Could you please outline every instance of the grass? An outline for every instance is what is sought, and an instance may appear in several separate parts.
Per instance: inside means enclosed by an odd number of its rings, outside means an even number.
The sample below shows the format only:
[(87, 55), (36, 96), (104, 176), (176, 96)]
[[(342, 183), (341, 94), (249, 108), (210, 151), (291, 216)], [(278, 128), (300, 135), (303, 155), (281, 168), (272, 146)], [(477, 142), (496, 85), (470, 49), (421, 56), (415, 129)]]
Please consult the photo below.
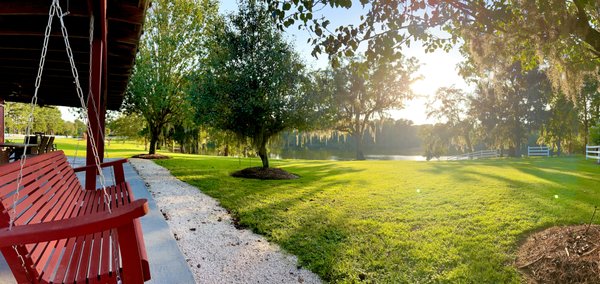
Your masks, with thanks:
[[(144, 145), (140, 144), (136, 142), (126, 141), (111, 141), (110, 145), (107, 144), (105, 158), (128, 158), (134, 155), (139, 154), (147, 153), (147, 150), (144, 149)], [(86, 157), (86, 141), (77, 139), (69, 138), (57, 138), (54, 143), (57, 144), (57, 148), (64, 151), (67, 156), (71, 156)]]
[(326, 281), (348, 283), (362, 281), (378, 283), (519, 283), (523, 279), (512, 265), (518, 245), (529, 232), (554, 225), (586, 223), (600, 200), (600, 166), (579, 157), (569, 158), (506, 159), (457, 162), (362, 161), (339, 162), (323, 161), (273, 161), (273, 165), (302, 176), (299, 180), (277, 181), (263, 181), (232, 178), (228, 174), (241, 168), (260, 165), (258, 160), (180, 155), (173, 155), (174, 159), (157, 161), (177, 177), (219, 200), (223, 206), (239, 217), (242, 224), (263, 235), (299, 257), (301, 264), (315, 272)]

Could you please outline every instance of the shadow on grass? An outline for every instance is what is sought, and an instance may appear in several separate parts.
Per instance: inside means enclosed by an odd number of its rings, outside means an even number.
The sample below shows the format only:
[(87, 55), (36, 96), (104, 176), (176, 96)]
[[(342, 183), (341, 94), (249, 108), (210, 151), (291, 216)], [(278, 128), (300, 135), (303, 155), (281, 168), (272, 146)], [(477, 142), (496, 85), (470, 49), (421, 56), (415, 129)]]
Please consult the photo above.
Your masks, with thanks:
[[(579, 157), (566, 157), (564, 158), (517, 159), (489, 161), (468, 161), (456, 163), (434, 164), (429, 168), (422, 171), (438, 175), (446, 175), (459, 183), (471, 182), (476, 178), (482, 180), (495, 181), (501, 186), (495, 189), (506, 192), (504, 201), (519, 204), (541, 216), (551, 216), (530, 231), (534, 231), (553, 225), (582, 223), (587, 220), (581, 216), (591, 216), (595, 206), (600, 205), (600, 193), (595, 190), (598, 186), (599, 179), (594, 167), (587, 164)], [(510, 176), (512, 172), (522, 174), (527, 177), (518, 176)], [(484, 172), (480, 167), (487, 167)]]
[[(334, 162), (273, 162), (276, 166), (298, 175), (301, 179), (284, 181), (262, 181), (231, 178), (229, 173), (249, 165), (236, 159), (216, 158), (178, 158), (157, 162), (168, 166), (176, 176), (216, 198), (239, 219), (240, 223), (278, 243), (286, 250), (297, 255), (302, 263), (327, 281), (356, 282), (361, 280), (384, 283), (447, 282), (513, 282), (519, 278), (510, 262), (520, 236), (550, 225), (583, 222), (589, 215), (600, 198), (592, 189), (597, 183), (593, 167), (582, 166), (575, 160), (512, 159), (414, 164), (392, 164), (390, 168), (380, 167), (357, 178), (357, 174), (369, 168)], [(419, 183), (421, 179), (427, 179), (430, 185), (418, 194), (405, 188)], [(377, 178), (395, 177), (398, 181), (390, 183), (374, 183)], [(396, 166), (406, 177), (394, 176)], [(448, 184), (455, 186), (453, 191), (447, 188)]]

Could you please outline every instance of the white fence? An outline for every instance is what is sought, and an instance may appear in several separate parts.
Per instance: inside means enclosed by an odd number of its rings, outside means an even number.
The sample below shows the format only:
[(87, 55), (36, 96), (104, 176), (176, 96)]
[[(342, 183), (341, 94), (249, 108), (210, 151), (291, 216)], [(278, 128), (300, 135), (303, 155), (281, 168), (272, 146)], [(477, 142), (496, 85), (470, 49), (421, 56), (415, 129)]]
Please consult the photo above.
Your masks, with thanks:
[(455, 156), (448, 157), (447, 160), (470, 160), (474, 159), (495, 158), (500, 156), (500, 155), (498, 150), (480, 150), (482, 151), (478, 151), (470, 153), (463, 154)]
[(528, 156), (544, 156), (548, 157), (550, 156), (550, 152), (549, 147), (545, 146), (528, 146)]
[(589, 159), (594, 159), (598, 160), (598, 163), (600, 163), (600, 146), (587, 146), (586, 144), (586, 160)]

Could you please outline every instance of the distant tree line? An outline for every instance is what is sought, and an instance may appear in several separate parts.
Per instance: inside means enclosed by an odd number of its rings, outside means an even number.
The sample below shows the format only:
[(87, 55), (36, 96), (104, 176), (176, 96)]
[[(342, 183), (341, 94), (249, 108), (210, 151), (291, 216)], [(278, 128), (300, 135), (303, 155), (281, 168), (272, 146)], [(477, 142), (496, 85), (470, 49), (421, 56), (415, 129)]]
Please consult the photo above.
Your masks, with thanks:
[[(86, 128), (84, 123), (78, 119), (73, 122), (65, 121), (62, 119), (60, 110), (56, 107), (52, 106), (35, 106), (33, 113), (33, 125), (30, 133), (41, 132), (51, 135), (82, 136)], [(31, 113), (31, 108), (29, 104), (6, 102), (5, 105), (5, 133), (16, 134), (26, 134), (26, 130), (28, 125), (28, 120)]]
[[(364, 147), (364, 151), (370, 154), (383, 155), (420, 155), (422, 152), (421, 146), (422, 140), (419, 134), (422, 128), (427, 126), (416, 126), (410, 121), (402, 119), (399, 120), (387, 119), (372, 122), (365, 132), (361, 139), (361, 143)], [(295, 153), (300, 153), (299, 157), (312, 157), (306, 152), (313, 151), (323, 151), (331, 155), (342, 156), (345, 158), (356, 158), (349, 154), (355, 151), (356, 143), (357, 138), (349, 133), (337, 130), (303, 131), (292, 130), (284, 132), (275, 139), (271, 146), (274, 152), (281, 154), (285, 157), (293, 157)], [(315, 157), (320, 157), (318, 153)]]
[(600, 93), (598, 89), (598, 81), (593, 77), (588, 77), (579, 92), (571, 100), (559, 91), (552, 88), (545, 69), (540, 67), (532, 70), (523, 70), (519, 62), (506, 65), (500, 69), (496, 62), (493, 70), (487, 69), (481, 73), (471, 66), (463, 66), (463, 74), (467, 74), (477, 88), (471, 93), (452, 87), (439, 89), (435, 97), (429, 104), (429, 115), (437, 118), (442, 122), (427, 128), (423, 133), (425, 154), (430, 158), (448, 154), (469, 152), (485, 149), (499, 149), (506, 156), (520, 156), (525, 153), (527, 146), (547, 145), (557, 154), (582, 152), (585, 145), (600, 143), (594, 134), (600, 122)]

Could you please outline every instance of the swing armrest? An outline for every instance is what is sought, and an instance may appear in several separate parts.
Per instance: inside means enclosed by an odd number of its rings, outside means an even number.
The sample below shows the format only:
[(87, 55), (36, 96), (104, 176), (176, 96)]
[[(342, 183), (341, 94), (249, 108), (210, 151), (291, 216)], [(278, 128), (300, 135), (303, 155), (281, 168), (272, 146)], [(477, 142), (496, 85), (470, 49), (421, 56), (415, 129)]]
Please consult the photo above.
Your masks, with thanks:
[[(121, 165), (129, 161), (127, 160), (129, 159), (121, 159), (117, 160), (108, 162), (102, 163), (100, 165), (101, 168), (110, 167), (112, 166), (113, 167)], [(79, 167), (72, 169), (76, 172), (79, 172), (84, 171), (90, 168), (96, 168), (96, 165), (88, 165), (86, 166)]]
[(121, 227), (132, 223), (135, 219), (146, 215), (149, 211), (146, 199), (140, 199), (131, 203), (115, 209), (110, 214), (108, 211), (55, 221), (28, 225), (15, 226), (10, 231), (8, 227), (0, 229), (0, 247), (9, 247), (15, 245), (19, 245), (51, 241), (80, 236), (87, 235)]
[[(103, 163), (100, 164), (100, 168), (113, 167), (114, 174), (116, 182), (117, 183), (121, 183), (125, 181), (123, 168), (123, 164), (129, 161), (126, 159), (121, 159), (117, 160)], [(80, 167), (76, 168), (73, 168), (74, 172), (79, 172), (84, 171), (88, 169), (95, 169), (97, 165), (89, 165)]]

